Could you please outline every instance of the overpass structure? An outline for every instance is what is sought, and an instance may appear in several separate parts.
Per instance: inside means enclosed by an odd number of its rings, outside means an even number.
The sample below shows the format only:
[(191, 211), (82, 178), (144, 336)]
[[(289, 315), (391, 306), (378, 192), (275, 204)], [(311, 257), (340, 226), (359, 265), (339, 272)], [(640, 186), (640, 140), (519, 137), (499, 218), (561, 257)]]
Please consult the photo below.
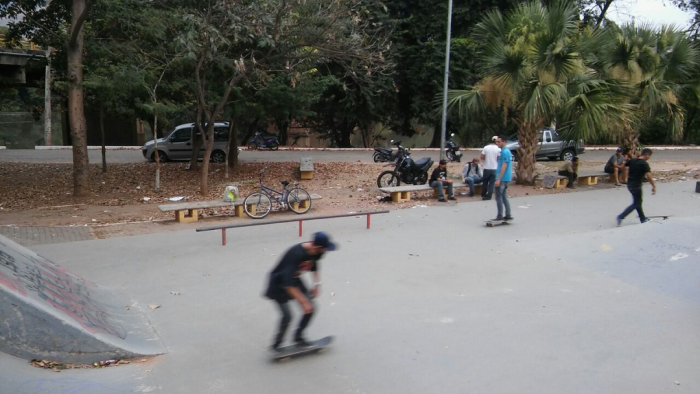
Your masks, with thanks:
[(6, 40), (4, 35), (0, 33), (0, 84), (7, 86), (23, 86), (40, 79), (44, 77), (43, 68), (41, 72), (31, 73), (27, 73), (27, 67), (31, 62), (38, 61), (44, 61), (46, 58), (46, 52), (31, 42), (20, 41), (21, 48), (6, 48)]

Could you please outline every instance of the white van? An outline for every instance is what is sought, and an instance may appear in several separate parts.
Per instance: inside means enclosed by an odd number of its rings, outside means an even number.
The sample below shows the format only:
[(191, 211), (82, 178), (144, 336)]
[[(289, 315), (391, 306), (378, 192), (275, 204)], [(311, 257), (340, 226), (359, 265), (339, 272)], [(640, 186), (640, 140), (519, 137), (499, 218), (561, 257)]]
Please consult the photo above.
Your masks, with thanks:
[[(193, 149), (193, 138), (195, 134), (199, 132), (193, 123), (178, 125), (167, 137), (158, 139), (158, 148), (160, 159), (164, 161), (173, 160), (190, 160)], [(214, 132), (214, 146), (211, 154), (210, 161), (216, 163), (223, 163), (226, 159), (226, 153), (228, 141), (229, 126), (229, 122), (216, 122)], [(154, 143), (151, 139), (143, 146), (142, 150), (144, 158), (151, 161), (155, 161), (154, 147)], [(204, 148), (202, 147), (199, 153), (199, 159), (202, 159), (204, 154)]]

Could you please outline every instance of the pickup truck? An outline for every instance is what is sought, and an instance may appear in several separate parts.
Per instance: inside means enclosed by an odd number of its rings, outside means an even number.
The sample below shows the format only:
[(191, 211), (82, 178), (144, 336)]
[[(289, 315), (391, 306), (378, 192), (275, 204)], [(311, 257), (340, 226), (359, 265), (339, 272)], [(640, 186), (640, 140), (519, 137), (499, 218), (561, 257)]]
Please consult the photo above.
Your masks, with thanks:
[[(557, 132), (553, 129), (549, 128), (545, 128), (538, 133), (538, 143), (539, 147), (536, 153), (536, 158), (542, 158), (546, 157), (551, 160), (564, 160), (571, 161), (573, 157), (584, 153), (585, 149), (585, 145), (583, 140), (573, 141), (574, 140), (565, 141), (561, 140)], [(519, 144), (516, 135), (509, 138), (507, 142), (506, 147), (510, 149), (514, 157), (514, 160), (517, 160)]]

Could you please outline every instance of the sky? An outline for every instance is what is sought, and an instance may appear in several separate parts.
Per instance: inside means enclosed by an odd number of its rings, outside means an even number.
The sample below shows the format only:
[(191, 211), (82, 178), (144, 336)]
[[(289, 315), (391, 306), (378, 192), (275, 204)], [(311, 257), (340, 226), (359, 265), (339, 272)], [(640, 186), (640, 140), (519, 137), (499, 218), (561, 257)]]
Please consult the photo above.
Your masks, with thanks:
[(658, 26), (674, 24), (679, 28), (683, 29), (688, 27), (693, 16), (693, 12), (684, 12), (667, 0), (616, 0), (611, 5), (608, 17), (619, 24), (633, 21), (638, 24), (641, 23), (650, 23)]

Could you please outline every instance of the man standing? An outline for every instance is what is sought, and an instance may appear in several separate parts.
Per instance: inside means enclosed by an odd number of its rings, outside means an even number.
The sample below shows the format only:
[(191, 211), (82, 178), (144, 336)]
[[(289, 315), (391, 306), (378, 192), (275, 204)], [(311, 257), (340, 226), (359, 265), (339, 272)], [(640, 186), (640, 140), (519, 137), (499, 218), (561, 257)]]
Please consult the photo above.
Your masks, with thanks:
[(472, 197), (474, 196), (474, 185), (482, 183), (483, 171), (480, 165), (479, 158), (474, 157), (472, 161), (466, 164), (462, 172), (462, 178), (464, 183), (469, 185), (470, 193), (469, 191), (469, 196)]
[(628, 167), (625, 166), (625, 156), (622, 148), (618, 147), (615, 154), (610, 157), (604, 168), (604, 172), (612, 175), (616, 186), (621, 186), (621, 183), (626, 183)]
[(490, 200), (494, 192), (494, 182), (496, 178), (496, 170), (498, 163), (498, 157), (501, 151), (496, 144), (497, 136), (491, 138), (491, 143), (482, 149), (481, 158), (484, 164), (483, 168), (482, 189), (481, 195), (483, 200)]
[[(500, 150), (500, 156), (498, 157), (497, 168), (498, 168), (495, 183), (495, 188), (497, 208), (497, 215), (496, 220), (503, 220), (507, 221), (512, 220), (510, 205), (508, 200), (507, 193), (508, 184), (512, 179), (511, 162), (512, 164), (512, 154), (506, 146), (507, 140), (505, 136), (498, 136), (496, 143)], [(505, 216), (503, 216), (503, 209), (505, 206)]]
[[(295, 300), (299, 303), (304, 313), (293, 338), (298, 346), (309, 346), (302, 333), (309, 323), (314, 313), (312, 298), (318, 296), (321, 282), (318, 267), (318, 262), (325, 252), (336, 250), (336, 245), (330, 241), (329, 236), (323, 232), (319, 232), (314, 235), (313, 241), (305, 242), (294, 246), (287, 251), (278, 264), (269, 275), (268, 287), (265, 296), (276, 302), (281, 312), (281, 318), (278, 332), (275, 337), (271, 348), (276, 351), (280, 348), (292, 317), (288, 301)], [(305, 270), (313, 273), (315, 283), (312, 290), (308, 291), (304, 283), (299, 277)]]
[(579, 158), (574, 156), (571, 162), (565, 161), (559, 169), (558, 174), (564, 176), (568, 178), (567, 188), (575, 188), (574, 183), (578, 177)]
[(439, 202), (446, 202), (444, 195), (443, 188), (447, 185), (448, 193), (448, 200), (456, 200), (453, 195), (453, 181), (447, 178), (446, 165), (447, 164), (446, 160), (440, 160), (439, 165), (433, 171), (430, 178), (429, 183), (431, 187), (437, 189)]
[(625, 165), (628, 167), (628, 180), (627, 187), (633, 198), (633, 203), (624, 210), (616, 219), (618, 227), (620, 226), (625, 217), (635, 210), (637, 210), (641, 224), (650, 221), (644, 214), (642, 206), (642, 182), (645, 177), (652, 186), (652, 196), (656, 191), (655, 181), (651, 175), (650, 168), (648, 161), (653, 153), (651, 149), (646, 148), (642, 150), (640, 158), (629, 159)]

